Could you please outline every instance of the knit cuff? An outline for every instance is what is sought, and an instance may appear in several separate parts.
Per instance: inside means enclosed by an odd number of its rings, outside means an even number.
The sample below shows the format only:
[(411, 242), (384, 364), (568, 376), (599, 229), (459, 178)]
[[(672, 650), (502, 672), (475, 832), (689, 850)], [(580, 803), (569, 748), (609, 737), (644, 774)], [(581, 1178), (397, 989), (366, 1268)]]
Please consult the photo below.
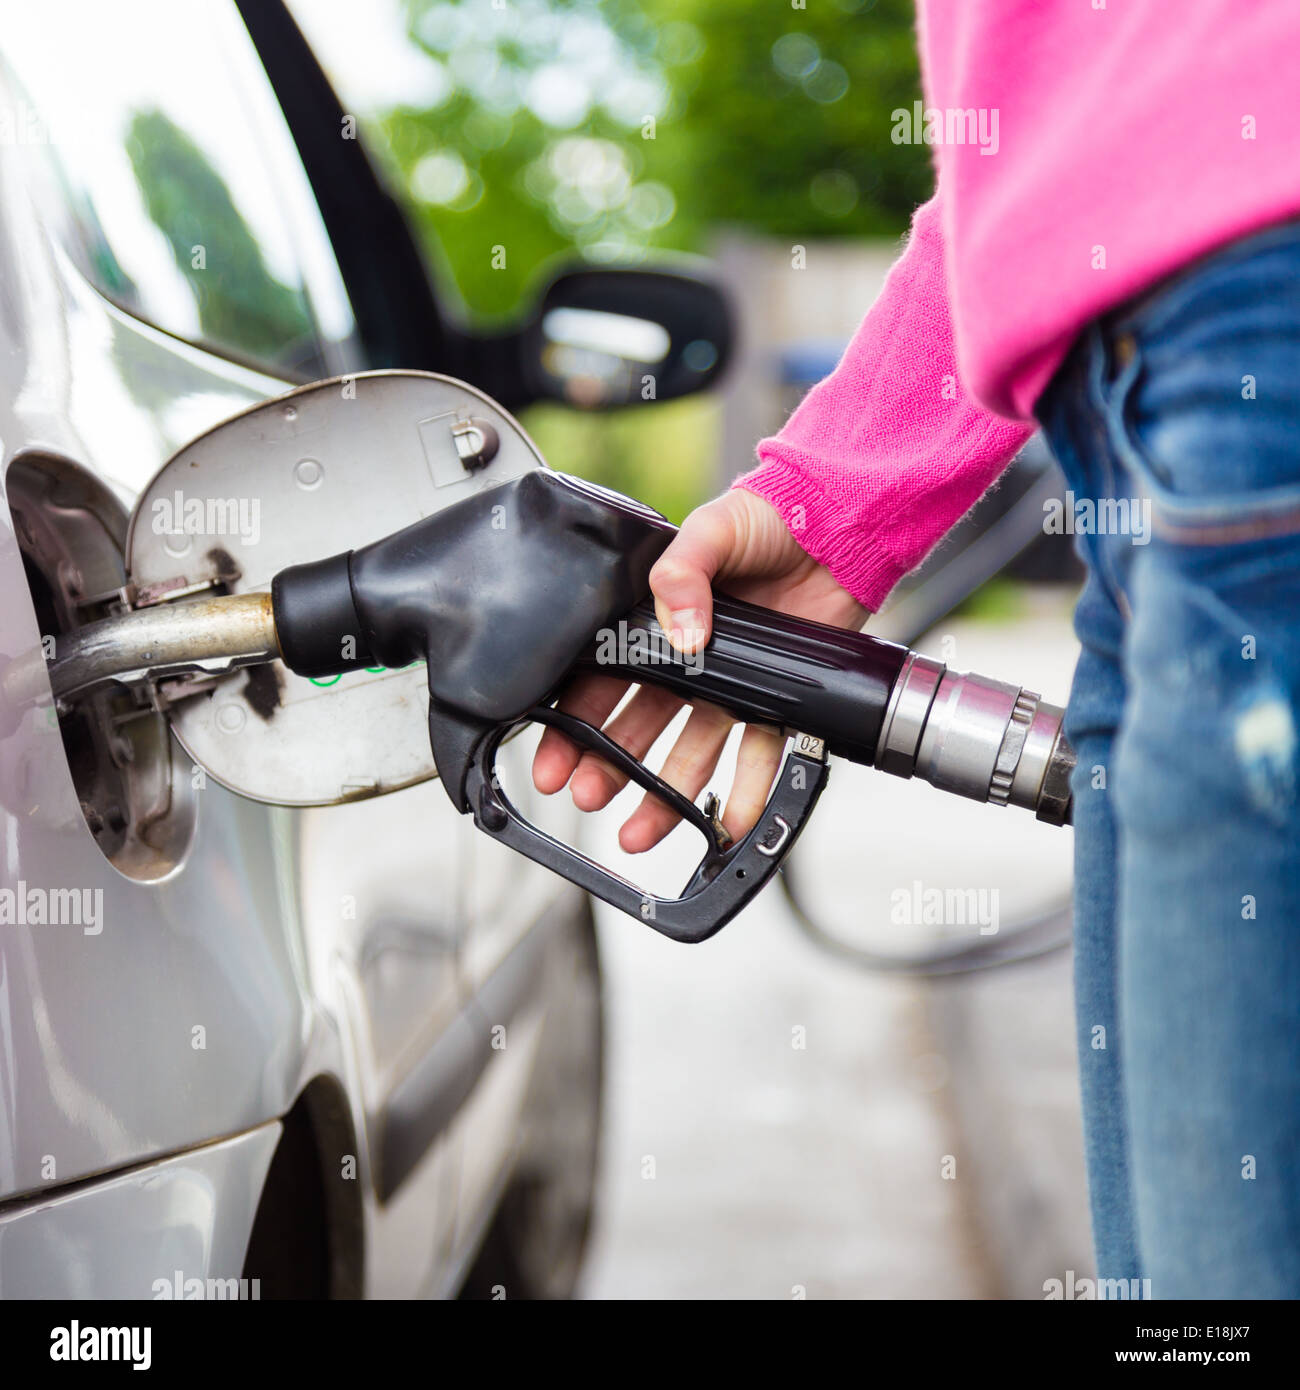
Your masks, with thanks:
[(859, 521), (844, 514), (843, 508), (832, 501), (798, 467), (778, 457), (763, 457), (769, 440), (760, 445), (760, 466), (736, 479), (731, 486), (744, 488), (774, 506), (801, 549), (827, 568), (838, 583), (859, 602), (873, 612), (878, 611), (886, 596), (908, 569), (887, 550), (880, 536), (865, 533)]

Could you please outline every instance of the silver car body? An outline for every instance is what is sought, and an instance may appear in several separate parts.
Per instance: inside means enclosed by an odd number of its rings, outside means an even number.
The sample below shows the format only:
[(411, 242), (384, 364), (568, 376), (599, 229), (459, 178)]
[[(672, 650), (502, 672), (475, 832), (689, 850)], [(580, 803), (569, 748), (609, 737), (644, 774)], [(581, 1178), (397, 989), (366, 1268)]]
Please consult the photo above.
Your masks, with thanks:
[[(90, 834), (51, 709), (31, 710), (0, 744), (0, 881), (7, 893), (0, 908), (0, 1296), (159, 1297), (179, 1279), (237, 1279), (284, 1116), (313, 1094), (318, 1138), (356, 1292), (377, 1295), (440, 1294), (454, 1289), (508, 1175), (547, 1000), (538, 959), (547, 924), (580, 912), (577, 896), (542, 871), (475, 834), (435, 781), (379, 799), (323, 809), (285, 810), (240, 799), (184, 764), (188, 819), (159, 865), (120, 872)], [(125, 519), (148, 478), (188, 439), (235, 411), (285, 389), (286, 381), (171, 335), (110, 300), (90, 281), (32, 186), (58, 143), (25, 108), (35, 34), (21, 34), (1, 75), (9, 136), (0, 142), (0, 430), (5, 500), (0, 509), (0, 657), (27, 651), (43, 640), (13, 515), (15, 480), (71, 475), (102, 487)], [(259, 143), (291, 247), (301, 248), (305, 293), (336, 329), (320, 332), (321, 367), (341, 373), (362, 365), (348, 336), (347, 300), (287, 136), (271, 130)], [(62, 58), (59, 14), (75, 27), (77, 50), (130, 100), (131, 71), (115, 67), (111, 18), (101, 6), (57, 5), (28, 16)], [(202, 12), (236, 48), (238, 19), (207, 3), (183, 8), (187, 26)], [(498, 1023), (509, 1043), (482, 1056), (477, 1034)], [(69, 921), (67, 889), (82, 890), (84, 921)], [(258, 99), (255, 58), (239, 100)]]

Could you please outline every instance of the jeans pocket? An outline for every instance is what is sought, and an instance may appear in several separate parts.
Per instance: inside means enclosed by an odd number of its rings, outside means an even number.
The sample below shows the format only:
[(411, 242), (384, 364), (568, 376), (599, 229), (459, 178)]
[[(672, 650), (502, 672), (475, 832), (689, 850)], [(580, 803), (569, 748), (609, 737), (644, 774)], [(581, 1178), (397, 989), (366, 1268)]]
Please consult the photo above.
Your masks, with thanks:
[(1154, 533), (1182, 544), (1229, 544), (1300, 532), (1300, 316), (1294, 308), (1294, 287), (1300, 274), (1300, 249), (1287, 246), (1218, 267), (1212, 260), (1201, 274), (1180, 285), (1170, 302), (1152, 299), (1136, 322), (1112, 329), (1111, 357), (1124, 363), (1104, 391), (1102, 403), (1110, 441), (1118, 460), (1151, 502)]

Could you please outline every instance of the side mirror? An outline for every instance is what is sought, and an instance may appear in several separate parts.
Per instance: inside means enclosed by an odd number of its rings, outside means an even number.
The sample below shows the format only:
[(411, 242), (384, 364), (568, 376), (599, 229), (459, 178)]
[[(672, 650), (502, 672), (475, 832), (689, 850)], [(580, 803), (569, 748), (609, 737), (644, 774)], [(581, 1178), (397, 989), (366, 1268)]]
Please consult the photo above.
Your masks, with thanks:
[(584, 409), (605, 409), (637, 403), (677, 398), (705, 388), (722, 373), (732, 345), (732, 318), (726, 296), (715, 283), (698, 275), (663, 269), (576, 268), (562, 273), (552, 281), (518, 340), (524, 380), (532, 398), (557, 400)]

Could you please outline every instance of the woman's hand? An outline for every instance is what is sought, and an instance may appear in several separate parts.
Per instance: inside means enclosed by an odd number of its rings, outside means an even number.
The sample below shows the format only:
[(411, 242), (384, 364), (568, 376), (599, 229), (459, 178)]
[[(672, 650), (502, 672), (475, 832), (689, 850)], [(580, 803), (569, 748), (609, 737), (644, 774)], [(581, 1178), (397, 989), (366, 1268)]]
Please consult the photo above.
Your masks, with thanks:
[[(825, 623), (857, 628), (868, 614), (795, 540), (773, 506), (744, 489), (734, 489), (691, 513), (649, 575), (659, 622), (675, 646), (687, 655), (702, 649), (710, 637), (712, 615), (712, 581), (735, 598)], [(601, 810), (625, 785), (627, 778), (592, 753), (581, 751), (556, 730), (545, 730), (533, 763), (534, 784), (546, 795), (569, 783), (575, 804), (583, 811)], [(727, 830), (737, 840), (757, 822), (780, 762), (785, 739), (771, 729), (749, 725), (742, 736), (734, 781), (722, 819)], [(697, 701), (659, 775), (693, 801), (700, 794), (714, 770), (734, 720), (717, 706)], [(664, 690), (643, 685), (604, 732), (641, 760), (684, 703)], [(574, 680), (557, 707), (600, 728), (629, 689), (627, 680), (591, 674)], [(656, 844), (675, 826), (678, 816), (648, 793), (620, 830), (620, 844), (626, 852), (643, 852)]]

